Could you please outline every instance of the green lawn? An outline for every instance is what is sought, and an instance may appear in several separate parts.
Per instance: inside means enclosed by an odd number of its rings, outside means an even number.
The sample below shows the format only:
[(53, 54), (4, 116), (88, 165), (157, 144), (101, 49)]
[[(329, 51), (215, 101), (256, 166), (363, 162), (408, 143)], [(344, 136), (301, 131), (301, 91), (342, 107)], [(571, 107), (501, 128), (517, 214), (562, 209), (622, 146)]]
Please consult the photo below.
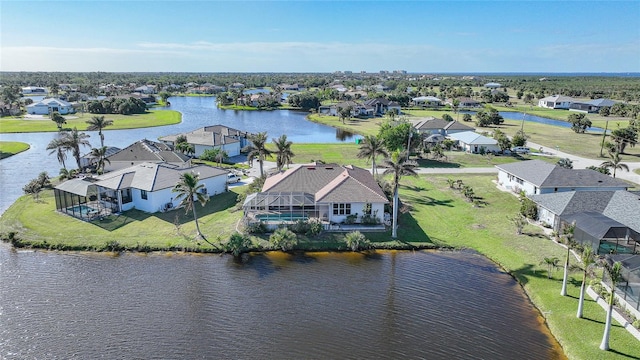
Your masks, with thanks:
[[(104, 130), (130, 129), (169, 125), (180, 123), (182, 120), (182, 114), (176, 111), (170, 110), (151, 110), (145, 114), (125, 115), (119, 115), (105, 114), (105, 119), (111, 119), (115, 123)], [(0, 133), (48, 132), (53, 132), (58, 131), (56, 124), (49, 119), (41, 120), (5, 117), (0, 120)], [(91, 119), (94, 116), (103, 116), (99, 115), (86, 113), (78, 113), (72, 115), (64, 116), (68, 119), (64, 128), (72, 129), (76, 127), (80, 130), (86, 130), (87, 126), (86, 121)]]
[(18, 142), (0, 141), (0, 160), (14, 155), (27, 150), (30, 148), (30, 145), (26, 143)]
[(379, 124), (386, 120), (385, 118), (375, 118), (361, 119), (353, 118), (347, 121), (343, 124), (339, 117), (335, 116), (315, 114), (311, 114), (306, 117), (311, 121), (337, 128), (343, 129), (361, 135), (377, 135), (379, 130)]

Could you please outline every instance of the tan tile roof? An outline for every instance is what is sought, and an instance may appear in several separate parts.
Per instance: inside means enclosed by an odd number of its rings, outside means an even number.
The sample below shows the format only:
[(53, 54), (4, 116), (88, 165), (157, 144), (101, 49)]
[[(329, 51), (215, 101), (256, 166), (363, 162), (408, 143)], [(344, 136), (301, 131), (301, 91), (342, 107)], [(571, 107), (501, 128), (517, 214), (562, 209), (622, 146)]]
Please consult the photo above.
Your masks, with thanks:
[(387, 202), (386, 196), (369, 171), (353, 166), (341, 166), (333, 164), (324, 164), (322, 165), (302, 165), (295, 168), (272, 176), (266, 179), (262, 192), (301, 192), (315, 194), (316, 202)]

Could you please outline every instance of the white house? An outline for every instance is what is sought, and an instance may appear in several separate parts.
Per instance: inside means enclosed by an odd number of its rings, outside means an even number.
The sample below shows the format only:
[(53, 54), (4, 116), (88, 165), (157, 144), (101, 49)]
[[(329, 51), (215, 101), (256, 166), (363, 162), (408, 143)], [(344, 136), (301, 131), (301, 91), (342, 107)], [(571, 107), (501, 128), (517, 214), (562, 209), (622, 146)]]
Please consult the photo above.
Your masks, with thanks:
[(28, 87), (24, 87), (21, 89), (23, 94), (28, 95), (46, 95), (48, 92), (46, 88), (42, 87), (30, 86), (26, 86)]
[(543, 194), (570, 191), (606, 191), (627, 190), (628, 184), (623, 181), (619, 180), (590, 169), (567, 169), (537, 159), (506, 164), (496, 165), (498, 169), (498, 184), (504, 188), (517, 193), (524, 191), (526, 195)]
[(555, 109), (569, 109), (573, 103), (577, 101), (571, 97), (560, 95), (553, 95), (549, 96), (543, 98), (539, 100), (538, 105), (539, 107)]
[(326, 224), (338, 224), (346, 222), (350, 219), (355, 223), (375, 225), (381, 224), (384, 218), (384, 206), (388, 201), (384, 193), (372, 175), (368, 170), (349, 165), (345, 166), (333, 164), (310, 164), (295, 167), (267, 178), (261, 192), (249, 195), (244, 204), (245, 217), (249, 222), (264, 221), (271, 221), (279, 224), (283, 221), (295, 221), (301, 219), (317, 218)]
[(496, 89), (501, 87), (503, 86), (499, 83), (494, 82), (490, 82), (483, 85), (485, 86), (483, 87), (491, 89)]
[(448, 137), (457, 142), (457, 147), (466, 152), (473, 153), (499, 152), (501, 150), (496, 140), (479, 134), (472, 131), (464, 131), (449, 133)]
[(40, 101), (27, 106), (27, 113), (34, 115), (47, 115), (54, 112), (57, 112), (63, 115), (75, 113), (75, 110), (72, 104), (66, 101), (56, 98), (48, 98)]
[(166, 164), (145, 163), (103, 174), (93, 178), (71, 179), (55, 187), (54, 192), (57, 210), (85, 220), (89, 220), (98, 215), (120, 212), (135, 209), (150, 213), (169, 210), (179, 206), (180, 201), (175, 198), (176, 194), (172, 190), (179, 180), (181, 175), (186, 172), (198, 173), (200, 184), (204, 185), (203, 192), (211, 196), (225, 192), (227, 188), (227, 177), (228, 171), (204, 165), (200, 165), (188, 168), (181, 168)]
[(248, 137), (252, 134), (250, 133), (238, 130), (221, 125), (213, 125), (204, 127), (187, 133), (170, 135), (158, 138), (162, 142), (174, 146), (179, 136), (182, 135), (186, 136), (188, 144), (194, 146), (196, 158), (201, 156), (205, 150), (217, 148), (227, 152), (228, 156), (231, 157), (239, 155), (242, 148), (250, 144)]
[(442, 100), (436, 97), (432, 96), (422, 96), (418, 97), (412, 98), (413, 103), (417, 106), (438, 107), (442, 105)]

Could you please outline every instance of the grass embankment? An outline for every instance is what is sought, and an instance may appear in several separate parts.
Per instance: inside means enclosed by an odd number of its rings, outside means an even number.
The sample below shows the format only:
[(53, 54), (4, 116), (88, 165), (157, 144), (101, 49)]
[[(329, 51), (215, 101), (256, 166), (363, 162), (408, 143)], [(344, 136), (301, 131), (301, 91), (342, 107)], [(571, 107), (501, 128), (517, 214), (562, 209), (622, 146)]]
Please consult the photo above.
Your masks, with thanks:
[(30, 148), (30, 145), (26, 143), (18, 142), (0, 141), (0, 160), (14, 155), (27, 150)]
[[(105, 129), (105, 131), (123, 129), (131, 129), (179, 124), (182, 120), (182, 114), (177, 111), (171, 110), (151, 110), (144, 114), (139, 114), (129, 115), (97, 114), (81, 113), (65, 116), (68, 119), (63, 128), (70, 129), (77, 127), (78, 130), (86, 130), (88, 124), (85, 122), (95, 116), (105, 116), (105, 119), (113, 120), (113, 124)], [(0, 119), (0, 133), (16, 133), (39, 132), (55, 132), (59, 131), (55, 123), (51, 120), (47, 118), (41, 120), (37, 119), (9, 118), (4, 118)]]
[[(292, 159), (294, 163), (309, 163), (315, 160), (321, 160), (326, 163), (335, 163), (343, 165), (353, 165), (365, 168), (370, 168), (372, 164), (365, 159), (361, 159), (357, 157), (360, 145), (353, 143), (336, 143), (328, 144), (306, 143), (293, 143), (291, 149), (295, 155)], [(496, 165), (538, 158), (534, 155), (524, 155), (515, 157), (511, 156), (484, 156), (476, 154), (471, 154), (459, 151), (445, 151), (446, 161), (438, 161), (430, 159), (417, 159), (419, 166), (427, 168), (463, 168), (492, 167)], [(555, 163), (559, 159), (550, 157), (540, 157), (540, 159)], [(271, 143), (267, 143), (267, 148), (274, 152), (275, 146)], [(383, 161), (383, 157), (377, 156), (377, 164), (381, 165)], [(267, 160), (270, 161), (275, 161), (275, 155)], [(382, 167), (379, 171), (383, 171)]]
[[(568, 297), (559, 296), (562, 274), (561, 270), (554, 271), (552, 279), (547, 279), (546, 266), (539, 264), (543, 258), (552, 256), (563, 258), (565, 251), (546, 237), (539, 228), (529, 225), (525, 227), (523, 235), (515, 235), (514, 228), (506, 218), (517, 213), (520, 204), (514, 195), (496, 190), (492, 175), (465, 175), (460, 177), (443, 175), (404, 179), (400, 194), (404, 204), (400, 217), (397, 241), (391, 241), (389, 232), (366, 234), (375, 246), (380, 248), (443, 247), (472, 248), (496, 262), (519, 281), (546, 319), (551, 330), (570, 359), (615, 359), (636, 358), (640, 352), (640, 343), (615, 322), (612, 328), (611, 341), (612, 351), (604, 352), (598, 349), (604, 326), (605, 313), (594, 301), (586, 300), (583, 320), (575, 317), (580, 280), (580, 274), (571, 275)], [(195, 234), (194, 222), (182, 209), (160, 214), (145, 214), (138, 211), (131, 211), (104, 221), (84, 222), (56, 213), (51, 191), (47, 191), (40, 202), (36, 202), (30, 197), (21, 197), (0, 219), (0, 232), (18, 231), (17, 237), (41, 245), (49, 245), (53, 248), (70, 248), (88, 245), (100, 250), (109, 250), (114, 247), (147, 250), (155, 247), (204, 251), (217, 250), (204, 243), (197, 244), (192, 241)], [(214, 197), (203, 209), (198, 205), (202, 232), (212, 241), (226, 241), (243, 213), (233, 210), (237, 193), (230, 192)], [(301, 249), (334, 249), (344, 247), (340, 243), (341, 234), (329, 234), (316, 239), (302, 238)], [(473, 188), (481, 204), (475, 208), (456, 190), (450, 189), (446, 182), (447, 177), (460, 179)], [(254, 237), (254, 245), (266, 244), (266, 236)]]
[(362, 119), (354, 118), (347, 120), (343, 124), (340, 118), (336, 116), (313, 114), (307, 116), (308, 120), (336, 128), (343, 129), (361, 135), (377, 135), (379, 130), (379, 125), (386, 119), (382, 118), (372, 118)]

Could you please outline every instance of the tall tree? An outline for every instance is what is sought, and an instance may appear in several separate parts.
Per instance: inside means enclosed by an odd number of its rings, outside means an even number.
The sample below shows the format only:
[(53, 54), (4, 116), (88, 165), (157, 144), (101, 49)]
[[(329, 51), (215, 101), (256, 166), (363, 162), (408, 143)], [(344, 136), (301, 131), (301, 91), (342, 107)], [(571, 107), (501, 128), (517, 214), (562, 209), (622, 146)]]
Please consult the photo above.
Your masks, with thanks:
[(388, 157), (389, 155), (384, 145), (383, 141), (380, 137), (372, 135), (368, 135), (361, 141), (359, 151), (357, 155), (358, 158), (366, 158), (367, 160), (371, 160), (372, 166), (372, 174), (377, 175), (376, 159), (378, 155), (385, 157)]
[(88, 146), (89, 148), (90, 144), (87, 139), (91, 136), (79, 131), (74, 126), (74, 129), (63, 133), (62, 140), (64, 142), (66, 150), (70, 150), (77, 163), (78, 169), (81, 170), (80, 152), (81, 147)]
[(595, 256), (591, 247), (587, 246), (584, 249), (581, 255), (581, 264), (578, 268), (583, 272), (583, 277), (580, 290), (580, 294), (577, 313), (577, 318), (582, 318), (583, 314), (584, 294), (585, 294), (586, 282), (588, 276), (595, 263)]
[(110, 164), (110, 159), (106, 158), (107, 146), (103, 146), (99, 148), (92, 148), (90, 154), (89, 153), (90, 158), (96, 161), (96, 172), (100, 174), (104, 171), (105, 162)]
[(177, 193), (176, 200), (180, 200), (180, 205), (185, 207), (185, 212), (187, 213), (192, 210), (198, 236), (210, 244), (211, 244), (204, 236), (201, 232), (194, 202), (194, 197), (203, 207), (209, 199), (207, 195), (202, 192), (206, 185), (199, 183), (199, 175), (191, 172), (184, 172), (180, 177), (178, 182), (171, 191)]
[(271, 156), (272, 152), (266, 148), (267, 134), (265, 131), (260, 133), (252, 135), (248, 137), (252, 144), (249, 147), (248, 160), (252, 161), (257, 158), (260, 164), (260, 173), (261, 177), (264, 177), (263, 162), (267, 156)]
[(350, 120), (352, 112), (352, 110), (353, 110), (351, 106), (345, 106), (347, 107), (343, 107), (339, 108), (339, 117), (342, 121), (344, 125), (345, 124), (345, 120)]
[(618, 152), (617, 152), (610, 154), (611, 159), (602, 163), (600, 166), (603, 168), (608, 169), (613, 169), (613, 173), (612, 174), (615, 179), (616, 176), (616, 170), (621, 169), (619, 170), (624, 170), (629, 171), (629, 168), (627, 164), (622, 163), (622, 160)]
[(288, 140), (286, 134), (282, 134), (278, 139), (274, 138), (272, 140), (276, 147), (276, 151), (274, 152), (276, 155), (276, 163), (279, 172), (286, 164), (287, 168), (290, 165), (292, 158), (295, 154), (291, 151), (292, 142)]
[(609, 277), (611, 289), (611, 293), (609, 299), (609, 306), (607, 312), (606, 319), (605, 328), (602, 340), (600, 347), (601, 350), (609, 350), (609, 340), (612, 317), (613, 308), (615, 296), (615, 290), (618, 282), (622, 279), (621, 272), (622, 267), (620, 262), (616, 262), (611, 264), (605, 261), (603, 265), (604, 265), (605, 270)]
[(102, 130), (108, 126), (113, 125), (113, 120), (105, 119), (104, 116), (94, 116), (90, 119), (85, 122), (90, 125), (87, 128), (88, 131), (98, 131), (100, 138), (101, 143), (101, 147), (104, 147), (104, 136)]
[(575, 228), (575, 224), (573, 223), (563, 228), (563, 234), (566, 240), (567, 249), (564, 267), (562, 288), (561, 289), (561, 296), (567, 296), (567, 288), (568, 276), (570, 268), (570, 262), (571, 250), (574, 245), (573, 239)]
[(217, 152), (215, 156), (215, 160), (218, 164), (218, 167), (221, 167), (222, 163), (228, 159), (229, 158), (228, 153), (220, 148), (218, 152)]
[(384, 165), (387, 167), (383, 174), (393, 174), (394, 195), (393, 199), (392, 234), (392, 238), (397, 238), (397, 220), (399, 197), (398, 191), (399, 187), (399, 182), (402, 177), (406, 175), (413, 176), (418, 176), (414, 169), (418, 165), (414, 160), (408, 160), (406, 151), (401, 153), (397, 151), (390, 155), (392, 156), (384, 160)]
[(51, 151), (48, 153), (51, 155), (54, 153), (56, 153), (57, 160), (59, 161), (65, 170), (66, 170), (65, 160), (67, 159), (67, 152), (66, 154), (67, 149), (66, 145), (62, 138), (55, 138), (47, 145), (46, 149)]
[(51, 115), (51, 120), (56, 123), (56, 127), (57, 126), (59, 131), (63, 130), (62, 129), (62, 125), (66, 124), (66, 119), (58, 112), (52, 112)]

